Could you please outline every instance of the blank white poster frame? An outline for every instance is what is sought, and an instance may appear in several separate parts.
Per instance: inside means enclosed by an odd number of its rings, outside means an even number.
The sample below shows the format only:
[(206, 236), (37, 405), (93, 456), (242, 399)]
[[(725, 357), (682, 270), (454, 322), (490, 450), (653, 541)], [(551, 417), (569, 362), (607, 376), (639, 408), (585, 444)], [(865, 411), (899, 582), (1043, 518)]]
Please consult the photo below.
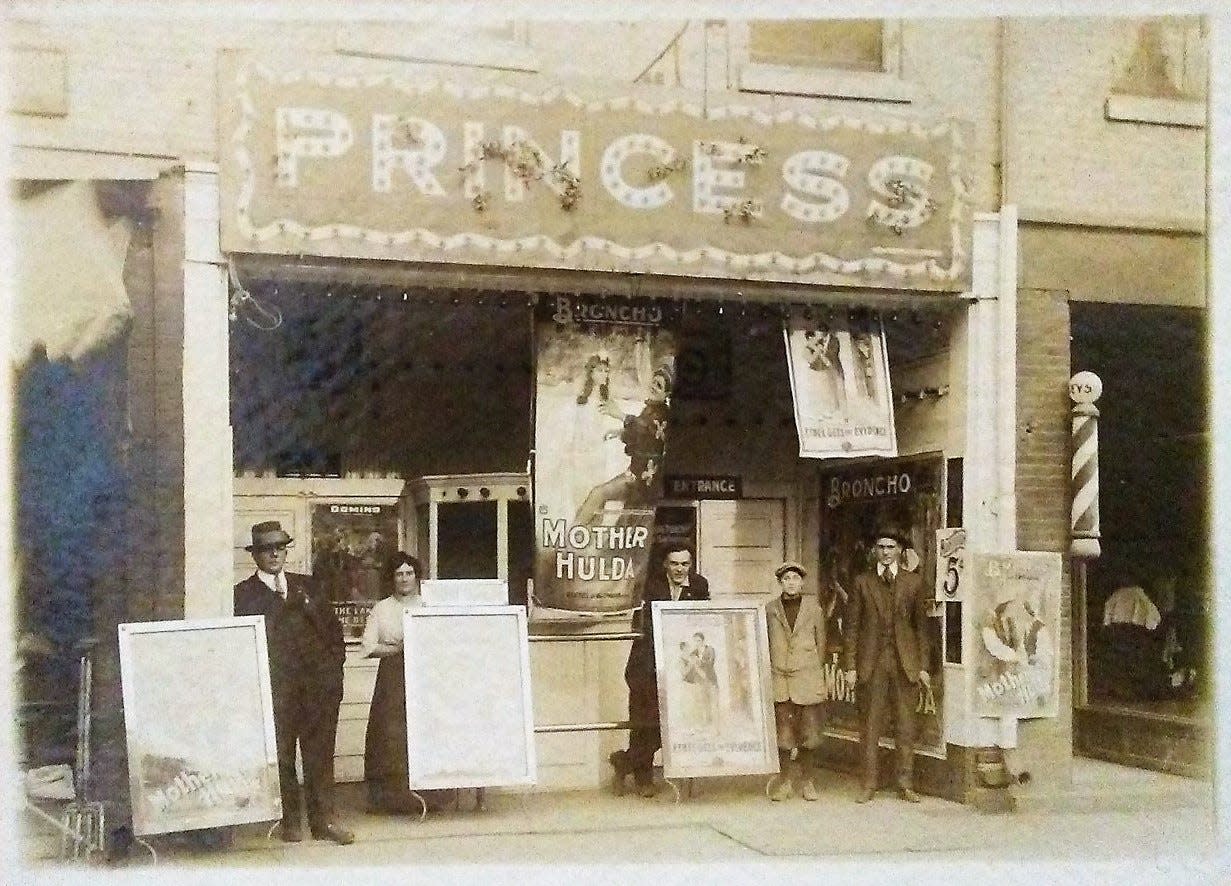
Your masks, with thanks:
[(409, 788), (414, 790), (532, 785), (537, 778), (526, 610), (521, 605), (463, 607), (435, 606), (405, 610), (403, 615)]
[(425, 605), (436, 607), (443, 606), (508, 606), (508, 585), (504, 579), (426, 579), (421, 584), (421, 595)]
[(134, 834), (140, 836), (277, 820), (282, 816), (268, 654), (263, 615), (226, 618), (128, 623), (117, 626)]

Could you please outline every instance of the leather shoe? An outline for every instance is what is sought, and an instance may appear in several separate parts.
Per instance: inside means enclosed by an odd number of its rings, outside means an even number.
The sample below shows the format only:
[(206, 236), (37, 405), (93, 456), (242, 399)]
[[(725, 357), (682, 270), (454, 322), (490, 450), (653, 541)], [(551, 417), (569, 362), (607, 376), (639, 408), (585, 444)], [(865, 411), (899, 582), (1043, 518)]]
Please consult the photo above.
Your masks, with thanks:
[(297, 821), (290, 819), (284, 818), (281, 823), (280, 827), (281, 833), (281, 839), (285, 842), (301, 842), (303, 839), (302, 825)]
[(626, 751), (618, 750), (611, 753), (608, 758), (609, 762), (613, 768), (612, 787), (613, 793), (617, 796), (624, 796), (626, 777), (630, 772), (627, 761)]
[(314, 839), (323, 840), (330, 840), (340, 845), (347, 845), (353, 843), (355, 839), (354, 833), (350, 830), (336, 823), (330, 822), (319, 828), (312, 829), (312, 835)]
[(871, 801), (875, 795), (875, 788), (863, 788), (854, 801), (861, 804)]
[(899, 797), (904, 801), (912, 803), (920, 803), (920, 796), (912, 789), (908, 787), (903, 787), (898, 790)]

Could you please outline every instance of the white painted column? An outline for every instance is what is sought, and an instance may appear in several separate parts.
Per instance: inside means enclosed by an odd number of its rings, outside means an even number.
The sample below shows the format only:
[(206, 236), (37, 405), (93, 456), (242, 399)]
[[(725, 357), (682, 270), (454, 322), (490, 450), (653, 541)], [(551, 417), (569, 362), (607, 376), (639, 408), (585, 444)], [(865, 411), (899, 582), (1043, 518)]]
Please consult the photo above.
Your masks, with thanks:
[(183, 397), (184, 431), (185, 618), (224, 617), (232, 614), (233, 457), (231, 428), (229, 422), (229, 334), (227, 269), (219, 240), (220, 205), (217, 167), (212, 164), (188, 164), (185, 174), (184, 194), (185, 214)]
[[(1016, 547), (1015, 447), (1016, 425), (1016, 208), (1004, 207), (1000, 213), (976, 213), (973, 228), (971, 299), (964, 326), (966, 415), (963, 484), (963, 523), (967, 530), (969, 552), (1013, 551)], [(972, 715), (971, 707), (973, 670), (978, 633), (972, 601), (967, 599), (962, 608), (962, 666), (946, 665), (945, 722), (946, 741), (962, 746), (988, 746), (1016, 739), (1003, 733), (999, 721)]]

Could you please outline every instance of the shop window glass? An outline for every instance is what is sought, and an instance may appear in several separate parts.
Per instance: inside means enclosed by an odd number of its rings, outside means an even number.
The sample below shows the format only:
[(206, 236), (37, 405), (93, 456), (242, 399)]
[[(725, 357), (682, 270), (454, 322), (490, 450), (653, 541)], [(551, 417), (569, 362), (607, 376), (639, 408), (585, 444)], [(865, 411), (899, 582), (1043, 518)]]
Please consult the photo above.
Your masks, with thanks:
[(497, 502), (493, 501), (456, 503), (450, 502), (438, 504), (437, 541), (437, 577), (446, 579), (467, 578), (498, 578), (497, 559)]
[(883, 41), (885, 28), (880, 20), (759, 20), (750, 22), (748, 55), (750, 62), (808, 68), (832, 68), (860, 71), (884, 71)]
[(1138, 24), (1133, 51), (1121, 66), (1112, 93), (1148, 97), (1204, 101), (1206, 94), (1207, 70), (1207, 31), (1201, 17), (1168, 17), (1146, 19)]
[(509, 603), (516, 605), (525, 605), (527, 601), (527, 581), (533, 576), (533, 563), (536, 541), (534, 530), (532, 507), (528, 500), (508, 501), (508, 571)]
[[(1199, 716), (1209, 684), (1208, 652), (1212, 606), (1211, 557), (1206, 492), (1209, 483), (1207, 386), (1205, 380), (1205, 315), (1200, 310), (1149, 306), (1073, 304), (1073, 370), (1093, 370), (1103, 379), (1099, 431), (1101, 557), (1087, 564), (1085, 599), (1086, 698), (1090, 705), (1133, 708), (1182, 717)], [(1179, 379), (1185, 380), (1185, 396), (1175, 396)]]

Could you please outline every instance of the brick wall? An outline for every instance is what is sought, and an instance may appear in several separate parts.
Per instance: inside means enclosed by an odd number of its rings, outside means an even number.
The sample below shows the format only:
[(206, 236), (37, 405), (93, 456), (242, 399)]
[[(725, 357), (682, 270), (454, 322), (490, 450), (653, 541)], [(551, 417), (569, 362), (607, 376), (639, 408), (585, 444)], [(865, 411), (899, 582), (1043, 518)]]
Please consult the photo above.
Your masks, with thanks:
[[(1018, 549), (1067, 553), (1069, 541), (1069, 511), (1070, 419), (1068, 388), (1070, 362), (1068, 293), (1061, 290), (1020, 289), (1018, 297), (1017, 468), (1016, 472)], [(1060, 694), (1058, 718), (1019, 722), (1019, 761), (1032, 775), (1035, 789), (1062, 789), (1071, 779), (1072, 741), (1072, 584), (1068, 555), (1063, 558), (1061, 623), (1056, 629), (1058, 681)]]

